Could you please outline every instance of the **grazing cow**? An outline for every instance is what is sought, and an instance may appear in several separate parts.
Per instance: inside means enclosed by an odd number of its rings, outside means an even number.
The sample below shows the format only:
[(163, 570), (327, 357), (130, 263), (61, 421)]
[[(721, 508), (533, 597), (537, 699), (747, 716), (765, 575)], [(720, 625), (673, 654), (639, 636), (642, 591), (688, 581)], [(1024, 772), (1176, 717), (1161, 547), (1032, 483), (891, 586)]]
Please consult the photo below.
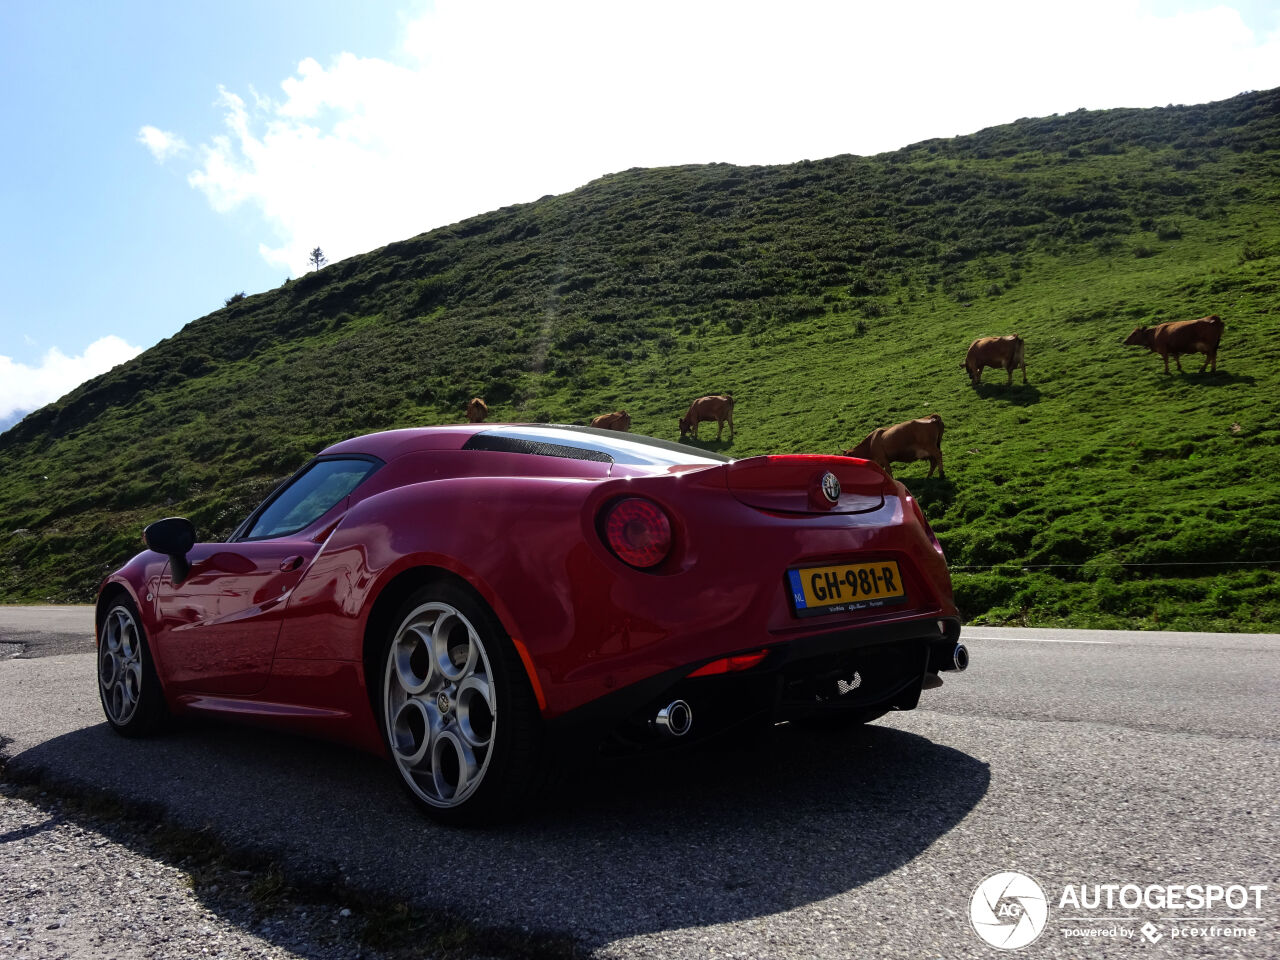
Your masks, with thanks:
[(472, 399), (468, 404), (466, 410), (466, 417), (469, 422), (474, 423), (482, 422), (487, 418), (488, 408), (484, 400), (478, 397)]
[(940, 446), (944, 428), (942, 419), (937, 413), (929, 416), (905, 422), (886, 428), (876, 428), (856, 447), (845, 451), (845, 456), (856, 457), (873, 461), (891, 475), (890, 462), (930, 461), (929, 478), (937, 468), (940, 479), (945, 477)]
[(989, 367), (1008, 370), (1008, 385), (1012, 385), (1013, 370), (1021, 367), (1023, 385), (1027, 383), (1026, 369), (1024, 357), (1024, 342), (1017, 334), (998, 337), (985, 337), (976, 339), (969, 347), (964, 365), (975, 388), (980, 383), (982, 368)]
[(625, 432), (630, 430), (631, 419), (625, 409), (608, 414), (597, 416), (591, 420), (591, 426), (596, 428), (607, 429)]
[(1204, 353), (1206, 358), (1200, 372), (1208, 368), (1216, 373), (1216, 354), (1224, 327), (1222, 319), (1216, 314), (1198, 319), (1165, 323), (1150, 327), (1143, 326), (1134, 330), (1124, 342), (1125, 345), (1141, 345), (1160, 355), (1164, 362), (1164, 373), (1169, 374), (1168, 360), (1172, 355), (1179, 372), (1184, 372), (1180, 364), (1180, 354)]
[(734, 436), (733, 411), (735, 401), (731, 394), (720, 395), (706, 396), (694, 401), (685, 416), (679, 420), (680, 436), (682, 440), (691, 431), (694, 438), (698, 439), (698, 424), (703, 421), (717, 421), (717, 441), (721, 438), (724, 424), (728, 422), (731, 440)]

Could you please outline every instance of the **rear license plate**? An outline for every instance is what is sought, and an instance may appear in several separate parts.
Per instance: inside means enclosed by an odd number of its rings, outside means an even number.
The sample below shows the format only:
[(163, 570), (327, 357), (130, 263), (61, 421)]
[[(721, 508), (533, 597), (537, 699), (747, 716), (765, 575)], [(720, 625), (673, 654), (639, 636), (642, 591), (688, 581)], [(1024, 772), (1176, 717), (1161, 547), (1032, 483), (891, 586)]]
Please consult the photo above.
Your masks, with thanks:
[(876, 608), (905, 602), (907, 598), (897, 561), (878, 561), (877, 562), (791, 569), (787, 573), (787, 583), (795, 616), (804, 617)]

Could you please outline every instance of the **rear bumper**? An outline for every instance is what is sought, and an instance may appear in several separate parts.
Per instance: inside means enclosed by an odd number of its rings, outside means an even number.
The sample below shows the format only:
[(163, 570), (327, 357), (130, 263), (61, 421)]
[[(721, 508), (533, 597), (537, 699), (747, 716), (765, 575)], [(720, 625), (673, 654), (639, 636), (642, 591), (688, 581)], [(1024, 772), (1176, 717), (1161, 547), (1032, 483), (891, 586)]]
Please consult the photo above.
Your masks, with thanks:
[(675, 700), (685, 700), (694, 716), (690, 731), (677, 742), (686, 743), (711, 738), (752, 722), (767, 723), (826, 714), (912, 709), (917, 705), (926, 672), (952, 668), (952, 654), (960, 635), (960, 619), (949, 616), (848, 628), (792, 640), (769, 647), (769, 655), (760, 664), (742, 672), (700, 677), (689, 676), (708, 661), (698, 661), (651, 677), (605, 695), (549, 721), (550, 733), (579, 747), (594, 746), (612, 753), (658, 748), (673, 743), (652, 722), (658, 711)]

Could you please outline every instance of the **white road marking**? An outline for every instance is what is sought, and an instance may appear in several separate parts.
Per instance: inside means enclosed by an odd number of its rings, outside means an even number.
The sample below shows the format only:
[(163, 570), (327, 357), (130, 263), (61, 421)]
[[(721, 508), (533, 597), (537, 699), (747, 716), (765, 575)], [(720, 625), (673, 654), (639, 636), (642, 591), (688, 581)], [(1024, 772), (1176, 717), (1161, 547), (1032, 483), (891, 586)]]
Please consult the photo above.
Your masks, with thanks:
[(975, 636), (962, 632), (961, 640), (966, 639), (995, 641), (1058, 643), (1067, 643), (1101, 645), (1113, 645), (1117, 641), (1106, 641), (1075, 639), (1037, 638), (1023, 638), (999, 636), (995, 637), (987, 636)]

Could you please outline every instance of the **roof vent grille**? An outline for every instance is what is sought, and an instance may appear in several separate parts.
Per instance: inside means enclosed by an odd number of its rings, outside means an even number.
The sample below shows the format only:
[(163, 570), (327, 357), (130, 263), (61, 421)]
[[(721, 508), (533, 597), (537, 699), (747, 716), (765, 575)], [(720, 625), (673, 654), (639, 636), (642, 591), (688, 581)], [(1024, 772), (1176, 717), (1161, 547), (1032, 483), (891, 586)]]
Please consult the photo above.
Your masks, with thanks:
[(509, 437), (496, 434), (477, 433), (468, 440), (462, 448), (466, 450), (482, 450), (556, 457), (613, 464), (614, 458), (601, 451), (521, 438)]

